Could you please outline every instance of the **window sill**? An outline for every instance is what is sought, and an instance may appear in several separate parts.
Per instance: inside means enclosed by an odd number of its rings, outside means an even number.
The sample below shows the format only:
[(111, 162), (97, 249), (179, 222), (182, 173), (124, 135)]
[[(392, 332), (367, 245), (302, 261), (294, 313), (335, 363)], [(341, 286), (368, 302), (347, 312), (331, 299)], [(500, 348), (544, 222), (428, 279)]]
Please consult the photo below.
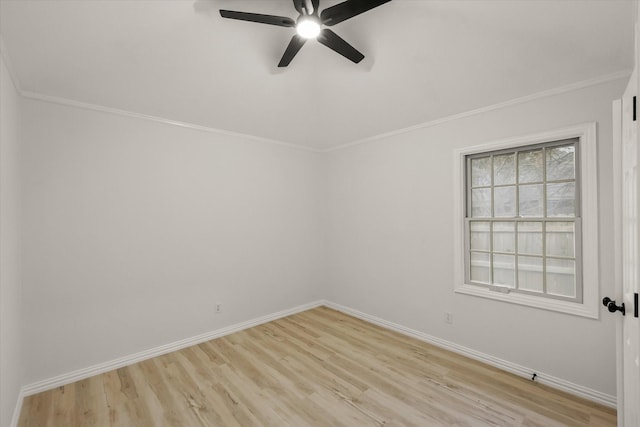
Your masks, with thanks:
[(470, 295), (521, 305), (553, 311), (583, 317), (595, 319), (599, 319), (599, 308), (597, 304), (578, 303), (574, 302), (553, 299), (525, 294), (511, 293), (505, 293), (494, 291), (484, 287), (466, 284), (463, 284), (455, 288), (455, 293)]

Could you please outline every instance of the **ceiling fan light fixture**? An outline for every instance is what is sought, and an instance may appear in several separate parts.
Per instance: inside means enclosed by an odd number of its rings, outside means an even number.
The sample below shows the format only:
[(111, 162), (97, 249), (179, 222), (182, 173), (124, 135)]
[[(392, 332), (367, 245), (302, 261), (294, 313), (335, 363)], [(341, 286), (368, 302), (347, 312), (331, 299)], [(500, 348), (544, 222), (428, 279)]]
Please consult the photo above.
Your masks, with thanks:
[(225, 18), (296, 29), (296, 33), (291, 39), (277, 67), (287, 67), (309, 38), (315, 39), (320, 43), (356, 64), (363, 60), (365, 56), (329, 28), (344, 21), (352, 18), (391, 1), (392, 0), (345, 0), (319, 12), (320, 0), (293, 0), (294, 7), (300, 16), (295, 20), (289, 17), (220, 9), (221, 18)]
[(297, 22), (296, 27), (297, 34), (306, 39), (311, 39), (315, 38), (320, 34), (321, 28), (320, 22), (312, 17), (307, 16), (302, 18)]

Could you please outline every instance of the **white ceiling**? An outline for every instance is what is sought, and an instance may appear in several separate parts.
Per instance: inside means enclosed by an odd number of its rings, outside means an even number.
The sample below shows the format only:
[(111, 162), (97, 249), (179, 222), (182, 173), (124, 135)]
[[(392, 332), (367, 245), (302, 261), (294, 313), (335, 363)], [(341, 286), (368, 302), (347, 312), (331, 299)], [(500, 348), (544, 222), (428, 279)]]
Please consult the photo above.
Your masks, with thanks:
[[(357, 66), (316, 42), (308, 42), (286, 70), (275, 68), (294, 30), (286, 28), (222, 19), (216, 11), (220, 8), (297, 17), (291, 0), (105, 0), (35, 0), (0, 0), (0, 30), (13, 68), (22, 90), (286, 142), (323, 149), (577, 82), (633, 68), (633, 0), (470, 0), (464, 1), (396, 0), (333, 27), (334, 31), (366, 55), (365, 60)], [(340, 1), (320, 0), (321, 10)]]

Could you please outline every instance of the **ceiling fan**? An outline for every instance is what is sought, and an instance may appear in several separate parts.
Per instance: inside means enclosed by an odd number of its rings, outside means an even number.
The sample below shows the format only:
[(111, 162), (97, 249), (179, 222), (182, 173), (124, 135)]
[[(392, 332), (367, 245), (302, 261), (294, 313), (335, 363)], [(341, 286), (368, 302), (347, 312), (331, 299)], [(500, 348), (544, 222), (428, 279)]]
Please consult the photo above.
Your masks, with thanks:
[(325, 27), (330, 27), (388, 2), (392, 0), (348, 0), (325, 9), (318, 14), (319, 0), (293, 0), (293, 4), (299, 15), (297, 20), (287, 17), (227, 10), (220, 9), (221, 17), (226, 18), (247, 21), (278, 26), (295, 28), (296, 32), (287, 47), (277, 67), (287, 67), (308, 39), (314, 39), (355, 63), (359, 63), (365, 56), (330, 29)]

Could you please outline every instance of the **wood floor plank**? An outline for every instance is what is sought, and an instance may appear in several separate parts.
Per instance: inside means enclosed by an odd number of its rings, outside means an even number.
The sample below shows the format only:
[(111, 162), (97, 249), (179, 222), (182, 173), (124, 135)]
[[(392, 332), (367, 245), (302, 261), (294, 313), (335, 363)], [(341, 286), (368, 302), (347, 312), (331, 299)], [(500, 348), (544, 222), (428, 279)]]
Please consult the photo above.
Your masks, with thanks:
[(573, 426), (612, 427), (617, 424), (614, 410), (533, 382), (325, 307), (320, 307), (246, 330), (25, 398), (19, 423), (19, 427), (160, 426), (290, 426), (372, 426), (376, 427), (415, 426), (467, 426), (562, 427)]

